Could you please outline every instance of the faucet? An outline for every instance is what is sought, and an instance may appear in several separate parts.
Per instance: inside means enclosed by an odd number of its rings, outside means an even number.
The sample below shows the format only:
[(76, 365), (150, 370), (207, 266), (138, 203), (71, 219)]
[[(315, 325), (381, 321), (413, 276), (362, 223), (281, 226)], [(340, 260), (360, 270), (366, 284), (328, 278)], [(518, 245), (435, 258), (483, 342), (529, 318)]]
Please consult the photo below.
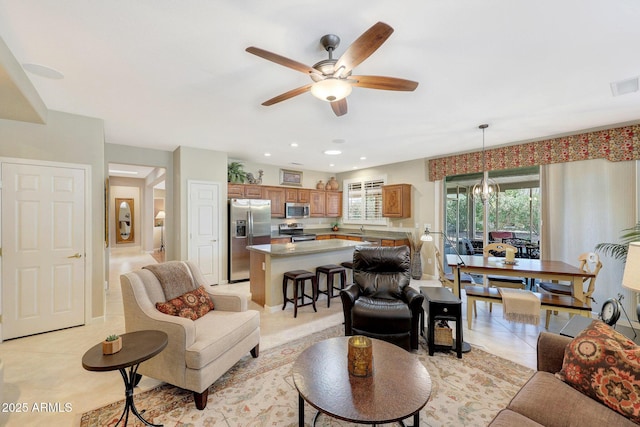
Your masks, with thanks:
[(363, 233), (364, 233), (364, 228), (362, 224), (360, 227), (360, 232)]

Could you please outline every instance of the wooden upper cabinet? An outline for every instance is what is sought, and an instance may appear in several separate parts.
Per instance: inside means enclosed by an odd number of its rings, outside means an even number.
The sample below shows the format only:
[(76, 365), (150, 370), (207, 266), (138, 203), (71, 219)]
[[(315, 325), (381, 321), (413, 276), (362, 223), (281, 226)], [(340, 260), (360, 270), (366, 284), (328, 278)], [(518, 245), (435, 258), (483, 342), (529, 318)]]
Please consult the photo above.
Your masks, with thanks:
[(285, 188), (281, 187), (262, 187), (262, 198), (265, 199), (271, 200), (271, 217), (282, 218), (285, 216)]
[(246, 198), (259, 199), (263, 198), (263, 187), (259, 185), (244, 185), (244, 197)]
[(326, 191), (325, 217), (342, 217), (342, 192), (334, 191)]
[(310, 217), (325, 217), (325, 211), (326, 199), (324, 190), (310, 190)]
[(292, 188), (285, 188), (285, 202), (293, 203), (298, 202), (298, 189)]
[(386, 185), (382, 187), (382, 200), (383, 204), (382, 215), (384, 217), (397, 218), (407, 218), (411, 217), (411, 184), (395, 184), (393, 185)]
[(227, 197), (230, 198), (243, 198), (244, 196), (244, 185), (242, 184), (236, 184), (228, 183), (228, 193)]
[(308, 189), (297, 189), (297, 202), (302, 203), (310, 203), (310, 190)]

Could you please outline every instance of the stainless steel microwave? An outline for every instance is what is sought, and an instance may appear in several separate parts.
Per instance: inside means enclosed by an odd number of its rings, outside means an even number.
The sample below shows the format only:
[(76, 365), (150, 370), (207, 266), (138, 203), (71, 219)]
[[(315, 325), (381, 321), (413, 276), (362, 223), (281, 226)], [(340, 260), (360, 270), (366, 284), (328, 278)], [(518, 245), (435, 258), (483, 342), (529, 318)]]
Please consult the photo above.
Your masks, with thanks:
[(310, 213), (310, 205), (307, 203), (285, 203), (285, 218), (308, 218)]

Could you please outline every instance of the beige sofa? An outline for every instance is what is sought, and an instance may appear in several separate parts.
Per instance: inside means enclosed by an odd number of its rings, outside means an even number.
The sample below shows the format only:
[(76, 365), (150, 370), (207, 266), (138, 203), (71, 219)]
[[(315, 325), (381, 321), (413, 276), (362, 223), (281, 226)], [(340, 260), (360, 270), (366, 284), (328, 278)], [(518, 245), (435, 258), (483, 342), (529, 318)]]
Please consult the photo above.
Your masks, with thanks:
[(208, 285), (199, 269), (194, 263), (187, 261), (187, 265), (197, 286), (203, 284), (214, 303), (214, 310), (195, 320), (165, 314), (156, 309), (155, 302), (165, 302), (165, 297), (160, 283), (152, 272), (146, 269), (137, 270), (121, 276), (121, 283), (125, 322), (125, 328), (127, 332), (142, 330), (158, 330), (166, 332), (169, 338), (167, 347), (159, 354), (141, 364), (137, 373), (157, 379), (194, 392), (194, 400), (198, 409), (204, 409), (208, 396), (208, 388), (241, 358), (250, 352), (254, 357), (258, 357), (260, 334), (260, 319), (259, 312), (255, 310), (248, 310), (248, 296), (215, 292), (215, 287)]
[(505, 409), (498, 413), (489, 426), (496, 427), (519, 427), (538, 426), (553, 427), (568, 426), (593, 427), (613, 426), (620, 427), (637, 425), (628, 419), (597, 401), (581, 393), (554, 376), (562, 367), (565, 346), (573, 339), (567, 337), (546, 332), (542, 332), (539, 336), (537, 349), (538, 371), (521, 389)]

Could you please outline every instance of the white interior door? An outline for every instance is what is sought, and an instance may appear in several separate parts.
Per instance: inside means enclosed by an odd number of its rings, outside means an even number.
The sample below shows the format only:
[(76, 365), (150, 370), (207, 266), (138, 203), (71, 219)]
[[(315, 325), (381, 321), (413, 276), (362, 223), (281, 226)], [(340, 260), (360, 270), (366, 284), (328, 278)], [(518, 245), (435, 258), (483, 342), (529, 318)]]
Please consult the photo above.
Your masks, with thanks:
[(84, 324), (85, 257), (85, 169), (9, 163), (2, 163), (2, 306), (3, 310), (2, 339), (9, 339)]
[(216, 284), (220, 283), (221, 271), (219, 225), (219, 184), (208, 182), (188, 181), (189, 204), (188, 202), (189, 231), (188, 259), (197, 263), (209, 284)]

